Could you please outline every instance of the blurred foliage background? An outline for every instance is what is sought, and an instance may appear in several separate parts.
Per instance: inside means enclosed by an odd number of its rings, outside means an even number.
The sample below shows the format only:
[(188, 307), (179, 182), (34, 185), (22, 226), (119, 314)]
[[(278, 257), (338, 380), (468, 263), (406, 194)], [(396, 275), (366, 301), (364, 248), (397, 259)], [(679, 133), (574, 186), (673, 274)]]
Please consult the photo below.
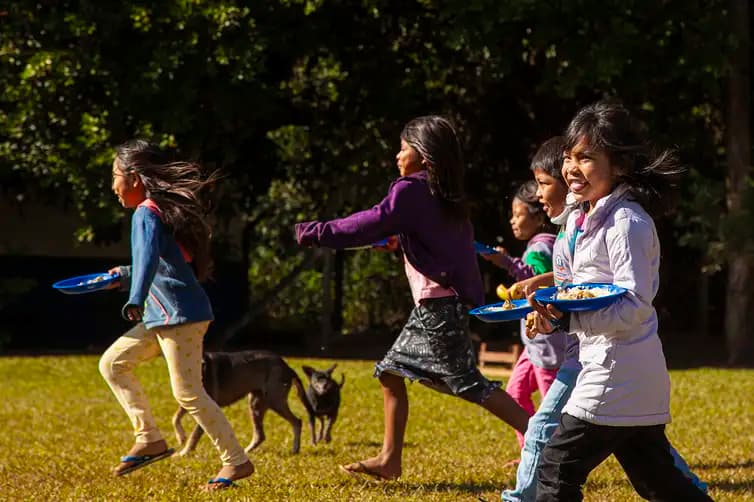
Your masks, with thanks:
[[(676, 299), (677, 293), (714, 288), (730, 246), (752, 249), (752, 213), (725, 214), (725, 80), (730, 72), (725, 56), (737, 43), (729, 29), (727, 1), (589, 0), (553, 1), (517, 0), (267, 0), (260, 2), (180, 0), (145, 1), (42, 0), (10, 3), (0, 11), (0, 175), (3, 196), (20, 203), (34, 198), (73, 206), (85, 222), (75, 239), (104, 243), (124, 238), (127, 218), (109, 190), (113, 146), (134, 136), (155, 140), (226, 174), (217, 196), (217, 257), (238, 261), (248, 273), (248, 303), (263, 301), (259, 315), (299, 326), (316, 326), (323, 310), (323, 258), (305, 263), (308, 252), (295, 246), (291, 228), (296, 221), (342, 215), (378, 202), (397, 173), (394, 160), (402, 125), (415, 116), (436, 112), (452, 118), (463, 140), (477, 239), (492, 244), (500, 235), (505, 245), (520, 252), (507, 227), (510, 196), (520, 182), (529, 178), (528, 161), (540, 142), (561, 132), (578, 108), (602, 97), (618, 97), (641, 117), (658, 144), (678, 147), (691, 172), (684, 181), (682, 203), (673, 217), (659, 224), (665, 248), (664, 275), (669, 326), (685, 330), (695, 323), (694, 315), (671, 315), (688, 307), (688, 298)], [(398, 256), (362, 251), (334, 256), (336, 303), (345, 333), (400, 328), (411, 303)], [(482, 265), (489, 284), (509, 280)], [(284, 277), (300, 268), (287, 290), (274, 291)], [(700, 273), (714, 279), (697, 286)]]

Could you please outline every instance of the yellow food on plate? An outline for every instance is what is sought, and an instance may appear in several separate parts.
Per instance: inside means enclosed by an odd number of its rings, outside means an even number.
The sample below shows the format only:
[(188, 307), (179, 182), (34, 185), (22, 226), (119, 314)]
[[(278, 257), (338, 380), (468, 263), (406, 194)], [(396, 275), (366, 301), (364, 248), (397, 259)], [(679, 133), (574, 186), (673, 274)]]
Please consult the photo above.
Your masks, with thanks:
[(518, 284), (514, 284), (511, 288), (507, 288), (504, 284), (500, 283), (496, 289), (496, 293), (498, 297), (502, 300), (507, 301), (515, 300), (524, 298), (523, 292), (520, 288)]
[(597, 287), (593, 288), (588, 288), (577, 286), (576, 286), (565, 289), (559, 289), (556, 295), (556, 300), (579, 300), (599, 297), (610, 294), (609, 290), (605, 288), (601, 288)]
[(536, 336), (535, 332), (530, 335), (530, 331), (534, 329), (535, 321), (535, 312), (529, 312), (531, 313), (527, 314), (525, 323), (526, 327), (526, 336), (531, 339), (535, 337)]

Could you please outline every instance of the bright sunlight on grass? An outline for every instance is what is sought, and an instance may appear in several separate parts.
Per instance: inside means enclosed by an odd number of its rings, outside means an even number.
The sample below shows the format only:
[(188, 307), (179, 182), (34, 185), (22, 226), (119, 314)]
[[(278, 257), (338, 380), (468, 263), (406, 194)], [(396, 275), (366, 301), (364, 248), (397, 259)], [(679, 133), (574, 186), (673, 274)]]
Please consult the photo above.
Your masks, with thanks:
[[(265, 419), (267, 440), (251, 457), (258, 472), (235, 489), (209, 495), (196, 490), (219, 469), (219, 457), (205, 436), (192, 457), (165, 460), (119, 479), (108, 472), (131, 445), (130, 423), (98, 373), (96, 356), (58, 357), (0, 358), (0, 421), (4, 429), (0, 437), (0, 500), (74, 501), (169, 500), (340, 501), (401, 500), (430, 501), (499, 500), (499, 489), (513, 485), (516, 470), (502, 465), (519, 455), (513, 431), (476, 406), (412, 385), (403, 478), (397, 482), (379, 485), (361, 483), (339, 472), (336, 465), (364, 458), (377, 452), (382, 438), (382, 397), (370, 362), (338, 361), (337, 378), (342, 370), (347, 375), (340, 416), (333, 430), (333, 444), (311, 446), (308, 430), (303, 434), (301, 454), (290, 454), (291, 431), (288, 423), (270, 412)], [(719, 501), (754, 501), (754, 391), (754, 370), (698, 369), (672, 372), (674, 421), (668, 428), (668, 437), (700, 477), (711, 485), (710, 496)], [(170, 421), (176, 406), (170, 392), (164, 360), (159, 359), (142, 366), (138, 373), (149, 395), (160, 426), (171, 445), (176, 446)], [(617, 463), (611, 458), (591, 475), (585, 489), (586, 501), (622, 501), (639, 500)], [(225, 410), (243, 446), (249, 443), (252, 433), (244, 400)], [(327, 367), (332, 361), (288, 359), (303, 379), (302, 363), (321, 368)], [(294, 413), (303, 418), (303, 408), (291, 391), (290, 400)], [(184, 418), (185, 429), (194, 426), (190, 417)]]

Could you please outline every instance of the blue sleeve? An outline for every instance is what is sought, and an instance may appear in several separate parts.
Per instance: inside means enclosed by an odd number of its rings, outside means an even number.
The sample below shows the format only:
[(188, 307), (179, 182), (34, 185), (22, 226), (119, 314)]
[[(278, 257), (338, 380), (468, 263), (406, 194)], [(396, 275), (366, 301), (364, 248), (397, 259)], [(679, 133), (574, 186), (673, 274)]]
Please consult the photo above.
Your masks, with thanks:
[(132, 261), (130, 294), (128, 304), (142, 306), (147, 298), (148, 292), (158, 268), (160, 256), (160, 243), (162, 235), (162, 225), (158, 216), (148, 209), (141, 207), (134, 212), (131, 228), (131, 241)]

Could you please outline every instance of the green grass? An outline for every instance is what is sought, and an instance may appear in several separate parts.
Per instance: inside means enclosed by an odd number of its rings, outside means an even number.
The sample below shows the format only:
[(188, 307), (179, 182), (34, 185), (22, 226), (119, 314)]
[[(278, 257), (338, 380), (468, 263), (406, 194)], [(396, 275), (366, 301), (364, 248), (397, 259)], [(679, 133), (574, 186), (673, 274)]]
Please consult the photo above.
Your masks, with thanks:
[[(205, 437), (192, 457), (164, 461), (119, 479), (108, 472), (132, 444), (130, 425), (97, 370), (97, 358), (89, 356), (72, 357), (0, 358), (0, 424), (0, 500), (75, 501), (183, 500), (328, 501), (408, 500), (427, 501), (499, 500), (499, 489), (515, 484), (515, 470), (502, 465), (519, 454), (513, 431), (474, 405), (413, 385), (409, 386), (410, 412), (402, 480), (390, 484), (368, 485), (345, 476), (336, 469), (337, 464), (358, 460), (378, 452), (382, 435), (382, 400), (378, 382), (371, 377), (372, 362), (339, 361), (336, 374), (343, 370), (347, 375), (340, 417), (335, 426), (333, 444), (310, 446), (308, 431), (303, 436), (301, 454), (290, 454), (291, 427), (274, 413), (266, 417), (267, 441), (251, 456), (258, 472), (235, 489), (209, 495), (196, 491), (219, 468), (219, 457)], [(697, 473), (711, 485), (711, 496), (718, 501), (754, 501), (754, 390), (754, 370), (702, 369), (673, 371), (672, 422), (667, 435)], [(156, 417), (169, 442), (175, 446), (170, 420), (176, 406), (170, 392), (164, 361), (160, 359), (141, 366), (138, 374), (150, 397)], [(585, 501), (622, 501), (639, 500), (614, 458), (610, 459), (592, 473), (585, 488)], [(251, 440), (251, 428), (244, 401), (225, 409), (234, 428), (244, 446)], [(330, 361), (288, 360), (297, 371), (304, 362), (324, 368)], [(304, 409), (291, 392), (293, 412), (302, 418)], [(187, 431), (193, 425), (190, 416), (183, 421)]]

